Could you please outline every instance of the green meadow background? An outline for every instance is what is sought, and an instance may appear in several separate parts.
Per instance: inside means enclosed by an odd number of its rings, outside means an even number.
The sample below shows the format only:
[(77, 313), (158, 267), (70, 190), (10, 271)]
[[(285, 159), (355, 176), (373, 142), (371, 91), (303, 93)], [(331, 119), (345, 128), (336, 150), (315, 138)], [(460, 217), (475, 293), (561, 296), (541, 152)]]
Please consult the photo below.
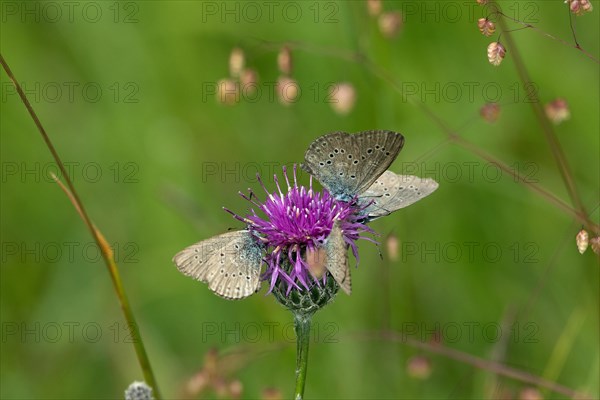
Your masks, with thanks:
[[(440, 345), (537, 375), (597, 399), (600, 394), (598, 257), (590, 250), (580, 256), (574, 241), (582, 223), (474, 152), (448, 141), (448, 131), (460, 136), (571, 206), (569, 198), (546, 138), (533, 113), (514, 63), (515, 49), (508, 47), (503, 63), (496, 68), (487, 61), (487, 46), (499, 36), (483, 37), (476, 22), (487, 11), (473, 2), (384, 2), (384, 11), (403, 11), (404, 23), (395, 39), (385, 38), (363, 1), (321, 2), (149, 2), (2, 2), (1, 52), (26, 92), (72, 176), (86, 210), (114, 248), (122, 277), (162, 392), (165, 398), (189, 398), (185, 385), (204, 367), (206, 354), (213, 348), (222, 356), (219, 369), (227, 381), (237, 380), (243, 385), (242, 398), (263, 398), (270, 387), (289, 399), (294, 384), (295, 348), (291, 315), (263, 291), (243, 301), (225, 301), (177, 271), (170, 258), (185, 246), (242, 225), (221, 209), (225, 206), (243, 215), (249, 205), (236, 194), (250, 187), (262, 195), (254, 174), (261, 173), (269, 189), (274, 189), (272, 173), (301, 160), (310, 141), (327, 132), (387, 129), (403, 132), (407, 142), (391, 170), (436, 178), (440, 188), (427, 199), (373, 223), (383, 258), (374, 244), (360, 240), (360, 265), (353, 272), (353, 295), (341, 294), (315, 317), (305, 398), (394, 398), (453, 399), (514, 398), (531, 385), (397, 341), (373, 340), (373, 333), (387, 328), (424, 343), (441, 334)], [(5, 73), (1, 72), (1, 321), (0, 396), (4, 399), (81, 399), (122, 398), (123, 389), (142, 376), (109, 276), (89, 234), (63, 192), (48, 176), (57, 167)], [(568, 12), (562, 1), (500, 1), (503, 12), (568, 42), (567, 46), (530, 29), (511, 32), (541, 103), (563, 96), (570, 104), (571, 118), (555, 128), (579, 193), (593, 222), (599, 223), (599, 65), (573, 47)], [(230, 106), (217, 102), (215, 82), (227, 77), (229, 52), (236, 46), (245, 50), (246, 64), (259, 74), (259, 93)], [(281, 105), (273, 93), (279, 48), (287, 42), (293, 48), (293, 73), (301, 91), (293, 105)], [(573, 19), (581, 47), (598, 59), (600, 4), (595, 0), (593, 12)], [(356, 107), (347, 115), (338, 115), (329, 104), (328, 86), (341, 81), (353, 83), (357, 94)], [(432, 370), (427, 378), (414, 378), (408, 365), (414, 356), (426, 357)], [(479, 117), (479, 109), (489, 100), (501, 104), (500, 118), (492, 124)], [(399, 239), (399, 256), (391, 258), (385, 240), (391, 233)], [(567, 396), (539, 388), (545, 399)], [(220, 395), (211, 388), (197, 397), (214, 398)], [(522, 27), (508, 20), (509, 30)]]

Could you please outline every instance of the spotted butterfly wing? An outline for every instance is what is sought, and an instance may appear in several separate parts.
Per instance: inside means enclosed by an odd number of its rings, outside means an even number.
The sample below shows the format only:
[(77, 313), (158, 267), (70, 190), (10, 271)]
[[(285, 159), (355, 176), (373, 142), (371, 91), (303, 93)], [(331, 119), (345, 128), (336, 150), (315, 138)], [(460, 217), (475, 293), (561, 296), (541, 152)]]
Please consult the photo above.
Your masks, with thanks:
[(240, 299), (251, 295), (260, 289), (260, 268), (262, 260), (262, 248), (257, 242), (255, 237), (247, 230), (242, 230), (225, 233), (197, 243), (188, 247), (176, 254), (173, 260), (180, 272), (197, 280), (207, 283), (210, 289), (218, 295), (230, 299)]
[(399, 175), (389, 171), (385, 171), (369, 188), (359, 196), (359, 203), (367, 207), (361, 212), (371, 220), (387, 215), (399, 209), (406, 207), (427, 196), (435, 191), (438, 187), (438, 183), (432, 179), (406, 175)]
[(404, 138), (400, 133), (389, 131), (366, 131), (355, 134), (349, 134), (345, 132), (336, 132), (325, 135), (315, 140), (309, 147), (304, 156), (305, 160), (302, 168), (313, 176), (337, 199), (347, 201), (369, 188), (372, 184), (391, 164), (395, 159), (403, 146)]
[(343, 291), (349, 295), (350, 295), (352, 290), (351, 285), (351, 277), (348, 259), (348, 246), (344, 239), (342, 230), (339, 221), (336, 221), (325, 243), (326, 259), (325, 267), (333, 277)]

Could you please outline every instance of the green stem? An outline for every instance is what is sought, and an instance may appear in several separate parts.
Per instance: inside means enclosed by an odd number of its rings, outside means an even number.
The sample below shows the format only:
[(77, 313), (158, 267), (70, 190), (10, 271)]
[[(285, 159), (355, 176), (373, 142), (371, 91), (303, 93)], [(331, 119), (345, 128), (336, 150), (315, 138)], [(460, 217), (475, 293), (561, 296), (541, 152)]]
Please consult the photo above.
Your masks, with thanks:
[(296, 384), (294, 398), (296, 400), (302, 400), (304, 396), (304, 390), (305, 386), (308, 362), (308, 354), (310, 338), (310, 329), (312, 314), (298, 313), (294, 313), (294, 323), (297, 340), (297, 350), (296, 373)]
[[(528, 99), (534, 114), (538, 121), (540, 127), (545, 136), (551, 150), (565, 186), (570, 198), (579, 218), (585, 220), (585, 224), (590, 230), (594, 230), (594, 224), (589, 217), (578, 191), (568, 162), (550, 120), (546, 117), (544, 109), (535, 91), (528, 90)], [(531, 80), (527, 69), (520, 53), (504, 19), (503, 14), (499, 14), (498, 23), (502, 30), (505, 39), (511, 52), (511, 58), (514, 62), (518, 74), (524, 88), (529, 88), (531, 84)]]
[(129, 327), (136, 354), (146, 382), (153, 390), (153, 394), (156, 399), (160, 400), (161, 396), (142, 340), (141, 335), (132, 310), (124, 290), (117, 265), (115, 262), (112, 250), (99, 230), (94, 226), (83, 205), (64, 165), (48, 135), (20, 85), (2, 55), (0, 53), (0, 64), (14, 85), (22, 101), (34, 122), (53, 157), (67, 185), (68, 189), (55, 177), (54, 178), (65, 192), (76, 208), (99, 248), (110, 275), (125, 318)]
[(116, 292), (120, 302), (121, 307), (128, 325), (133, 344), (140, 367), (141, 367), (145, 382), (153, 389), (153, 397), (158, 400), (162, 399), (162, 397), (145, 348), (144, 343), (141, 337), (141, 333), (137, 324), (135, 318), (124, 289), (117, 266), (112, 258), (107, 261), (111, 278)]

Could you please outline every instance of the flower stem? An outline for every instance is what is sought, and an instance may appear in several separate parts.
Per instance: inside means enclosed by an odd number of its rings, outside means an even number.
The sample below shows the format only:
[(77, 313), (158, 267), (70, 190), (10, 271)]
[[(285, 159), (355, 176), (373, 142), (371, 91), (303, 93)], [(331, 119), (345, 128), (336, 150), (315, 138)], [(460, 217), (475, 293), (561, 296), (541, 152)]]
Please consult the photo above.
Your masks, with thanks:
[(22, 101), (38, 129), (49, 150), (54, 158), (62, 176), (66, 182), (66, 186), (52, 173), (53, 178), (68, 197), (86, 225), (99, 248), (110, 275), (125, 318), (128, 324), (135, 351), (146, 382), (153, 390), (155, 398), (160, 400), (161, 396), (143, 343), (139, 329), (134, 317), (133, 311), (126, 296), (112, 249), (102, 234), (91, 221), (76, 191), (72, 180), (48, 135), (20, 85), (2, 55), (0, 53), (0, 63), (6, 73), (13, 83)]
[(296, 382), (294, 398), (296, 400), (302, 400), (304, 396), (304, 390), (305, 386), (308, 362), (308, 354), (310, 338), (310, 329), (312, 314), (300, 313), (294, 313), (294, 323), (297, 340), (297, 350), (296, 373)]

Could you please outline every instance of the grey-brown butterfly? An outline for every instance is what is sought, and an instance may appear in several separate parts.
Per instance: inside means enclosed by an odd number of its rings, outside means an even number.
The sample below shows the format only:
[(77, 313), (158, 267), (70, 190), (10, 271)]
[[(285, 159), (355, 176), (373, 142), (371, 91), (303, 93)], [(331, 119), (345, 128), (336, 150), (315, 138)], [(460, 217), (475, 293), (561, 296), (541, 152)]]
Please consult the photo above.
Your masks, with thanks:
[(344, 239), (342, 230), (339, 221), (335, 221), (330, 234), (323, 244), (313, 250), (306, 250), (305, 259), (310, 273), (316, 279), (320, 279), (326, 271), (329, 271), (334, 279), (342, 289), (345, 292), (349, 295), (351, 294), (351, 278), (347, 255), (348, 246)]
[(398, 175), (388, 170), (383, 173), (369, 188), (359, 196), (359, 203), (363, 204), (367, 207), (361, 212), (370, 220), (385, 216), (399, 209), (406, 207), (427, 196), (435, 191), (438, 187), (438, 183), (432, 179), (406, 175)]
[(262, 249), (256, 238), (247, 229), (225, 233), (197, 243), (188, 247), (176, 254), (173, 260), (180, 272), (195, 279), (206, 283), (213, 292), (228, 299), (241, 299), (249, 296), (260, 290), (260, 271), (262, 260)]
[(336, 132), (325, 135), (312, 142), (305, 154), (305, 161), (302, 166), (304, 170), (312, 175), (338, 200), (348, 201), (368, 189), (373, 183), (391, 164), (395, 159), (403, 146), (404, 138), (400, 133), (380, 130), (381, 131), (367, 131), (354, 134), (349, 134), (345, 132)]
[(348, 245), (344, 239), (342, 230), (339, 221), (335, 221), (330, 234), (326, 240), (324, 247), (325, 247), (327, 261), (326, 259), (325, 267), (330, 273), (344, 292), (350, 295), (352, 290), (351, 283), (351, 277), (348, 259)]

